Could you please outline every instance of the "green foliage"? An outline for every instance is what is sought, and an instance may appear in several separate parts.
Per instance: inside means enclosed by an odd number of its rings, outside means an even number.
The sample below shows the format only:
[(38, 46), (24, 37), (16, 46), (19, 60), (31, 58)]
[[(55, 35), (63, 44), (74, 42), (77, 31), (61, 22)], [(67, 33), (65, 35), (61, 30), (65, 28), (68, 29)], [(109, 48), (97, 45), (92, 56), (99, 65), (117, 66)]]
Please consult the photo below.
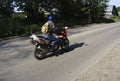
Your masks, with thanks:
[(120, 12), (120, 7), (117, 7), (118, 12)]
[[(56, 22), (59, 24), (67, 25), (72, 27), (73, 25), (77, 25), (82, 24), (82, 25), (90, 23), (99, 22), (102, 18), (105, 11), (106, 6), (107, 7), (106, 3), (110, 0), (0, 0), (0, 38), (2, 37), (15, 36), (27, 34), (29, 34), (32, 32), (39, 32), (42, 25), (46, 20), (46, 16), (47, 17), (44, 13), (45, 12), (47, 12), (54, 16)], [(14, 7), (18, 7), (18, 11), (19, 10), (25, 11), (22, 13), (14, 13), (13, 11)], [(57, 11), (52, 11), (53, 8), (57, 8), (59, 10)], [(108, 22), (109, 20), (102, 19)], [(54, 14), (55, 13), (57, 14)]]
[(42, 3), (40, 2), (44, 0), (13, 0), (16, 2), (16, 6), (19, 6), (19, 9), (22, 10), (26, 13), (28, 21), (29, 21), (29, 25), (30, 24), (38, 23), (40, 20), (41, 22), (45, 20), (44, 13), (40, 13), (38, 12), (39, 6), (39, 4)]
[(45, 20), (45, 16), (44, 13), (39, 12), (39, 8), (43, 8), (46, 11), (52, 14), (52, 9), (55, 8), (59, 9), (60, 13), (58, 14), (60, 14), (62, 18), (66, 19), (70, 17), (73, 18), (77, 17), (81, 17), (84, 18), (84, 17), (89, 19), (89, 21), (93, 22), (99, 19), (99, 17), (102, 17), (105, 11), (106, 6), (107, 7), (106, 3), (110, 0), (81, 0), (83, 1), (79, 0), (14, 0), (16, 1), (16, 5), (19, 6), (20, 9), (25, 11), (27, 13), (28, 21), (29, 19), (30, 23), (34, 23), (40, 21), (41, 21), (41, 22)]
[(118, 22), (119, 20), (120, 22), (120, 16), (115, 16), (111, 18), (113, 19), (113, 20)]
[(17, 19), (20, 20), (28, 18), (26, 17), (28, 16), (22, 13), (14, 13), (13, 15), (13, 19)]
[(0, 14), (4, 16), (11, 16), (13, 12), (13, 8), (12, 4), (13, 0), (0, 0)]
[(14, 15), (13, 19), (9, 18), (4, 16), (5, 17), (0, 17), (0, 38), (2, 38), (12, 36), (26, 35), (30, 35), (32, 31), (33, 33), (37, 32), (40, 32), (41, 24), (28, 24), (26, 21), (26, 19), (24, 15), (22, 16), (17, 14), (15, 15)]

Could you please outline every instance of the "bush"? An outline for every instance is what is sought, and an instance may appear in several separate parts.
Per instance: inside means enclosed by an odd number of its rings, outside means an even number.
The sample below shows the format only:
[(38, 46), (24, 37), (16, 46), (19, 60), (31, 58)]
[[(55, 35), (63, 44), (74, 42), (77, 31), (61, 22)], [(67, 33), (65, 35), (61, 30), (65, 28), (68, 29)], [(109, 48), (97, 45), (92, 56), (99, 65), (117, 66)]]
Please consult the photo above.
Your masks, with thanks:
[(9, 24), (10, 18), (6, 17), (2, 17), (1, 15), (0, 20), (0, 38), (8, 36), (10, 32), (10, 29)]

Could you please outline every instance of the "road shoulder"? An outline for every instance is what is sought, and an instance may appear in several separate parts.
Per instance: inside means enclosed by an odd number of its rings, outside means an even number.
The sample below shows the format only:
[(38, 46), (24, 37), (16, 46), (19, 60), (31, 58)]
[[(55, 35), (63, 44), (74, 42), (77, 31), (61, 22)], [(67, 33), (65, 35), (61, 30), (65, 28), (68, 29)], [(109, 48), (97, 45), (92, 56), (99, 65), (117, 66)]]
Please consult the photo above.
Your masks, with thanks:
[(80, 77), (75, 80), (76, 81), (120, 81), (120, 64), (119, 66), (120, 62), (120, 44), (118, 45), (111, 50), (110, 53), (109, 53), (97, 63), (93, 66), (86, 72), (81, 75)]

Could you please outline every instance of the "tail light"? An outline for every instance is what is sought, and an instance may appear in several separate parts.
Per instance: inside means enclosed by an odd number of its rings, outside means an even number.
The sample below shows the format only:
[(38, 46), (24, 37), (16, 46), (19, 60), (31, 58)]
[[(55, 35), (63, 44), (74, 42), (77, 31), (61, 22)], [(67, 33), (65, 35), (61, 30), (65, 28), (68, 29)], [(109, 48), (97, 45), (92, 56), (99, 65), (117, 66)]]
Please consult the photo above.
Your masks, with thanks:
[(33, 38), (30, 38), (30, 43), (33, 43)]
[(44, 38), (39, 38), (40, 42), (44, 44), (46, 43)]

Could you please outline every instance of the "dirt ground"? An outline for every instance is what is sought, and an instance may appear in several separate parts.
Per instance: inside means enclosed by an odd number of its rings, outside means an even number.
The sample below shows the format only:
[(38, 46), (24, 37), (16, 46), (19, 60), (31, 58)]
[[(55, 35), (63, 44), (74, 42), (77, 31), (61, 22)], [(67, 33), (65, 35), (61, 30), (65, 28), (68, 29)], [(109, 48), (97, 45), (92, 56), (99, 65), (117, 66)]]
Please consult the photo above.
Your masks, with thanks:
[(113, 49), (111, 50), (109, 54), (108, 54), (102, 59), (88, 70), (87, 72), (83, 74), (77, 79), (74, 81), (120, 81), (120, 44), (118, 45)]

